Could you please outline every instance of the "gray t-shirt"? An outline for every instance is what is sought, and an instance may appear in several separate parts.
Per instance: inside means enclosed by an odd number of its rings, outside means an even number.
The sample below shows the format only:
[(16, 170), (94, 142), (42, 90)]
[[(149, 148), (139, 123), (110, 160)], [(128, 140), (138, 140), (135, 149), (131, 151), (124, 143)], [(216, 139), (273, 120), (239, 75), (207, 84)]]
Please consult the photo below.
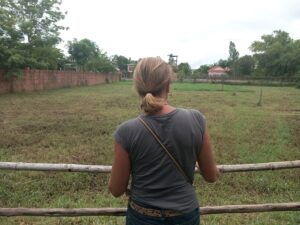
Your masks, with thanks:
[[(184, 212), (189, 212), (199, 206), (195, 191), (192, 186), (178, 170), (174, 163), (150, 133), (139, 120), (135, 118), (122, 123), (117, 129), (114, 134), (115, 140), (129, 153), (131, 164), (132, 183), (131, 192), (131, 197), (133, 201), (154, 207), (178, 210)], [(142, 117), (156, 134), (158, 135), (161, 141), (182, 166), (184, 170), (191, 180), (194, 181), (194, 173), (195, 163), (199, 154), (202, 145), (205, 126), (205, 118), (198, 110), (177, 108), (177, 109), (167, 114), (151, 116), (147, 115), (142, 115)]]

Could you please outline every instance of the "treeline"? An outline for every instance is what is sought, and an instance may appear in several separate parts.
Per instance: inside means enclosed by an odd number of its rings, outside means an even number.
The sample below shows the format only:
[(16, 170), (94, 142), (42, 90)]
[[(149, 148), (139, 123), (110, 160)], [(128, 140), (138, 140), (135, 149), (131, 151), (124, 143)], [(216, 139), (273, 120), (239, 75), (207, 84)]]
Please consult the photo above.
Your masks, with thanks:
[(74, 70), (100, 72), (112, 72), (119, 69), (126, 73), (127, 71), (127, 64), (132, 61), (123, 56), (116, 55), (109, 57), (106, 52), (100, 49), (96, 43), (88, 39), (79, 40), (75, 39), (68, 42), (67, 46), (69, 55), (65, 55), (57, 46), (61, 41), (60, 32), (69, 28), (60, 26), (59, 22), (64, 19), (67, 13), (60, 10), (61, 0), (6, 0), (0, 2), (0, 69), (6, 69), (8, 77), (16, 76), (20, 70), (27, 68), (57, 70)]
[(101, 50), (96, 43), (88, 39), (84, 39), (80, 40), (74, 39), (73, 41), (69, 41), (67, 45), (68, 49), (69, 56), (65, 58), (65, 61), (62, 69), (67, 70), (78, 70), (82, 71), (105, 72), (112, 72), (118, 70), (123, 74), (127, 76), (128, 72), (127, 65), (131, 63), (137, 62), (132, 60), (121, 55), (115, 55), (108, 57), (106, 53)]
[[(240, 57), (234, 43), (230, 41), (229, 48), (229, 57), (226, 59), (221, 59), (216, 63), (208, 65), (202, 65), (197, 69), (193, 71), (185, 69), (185, 71), (189, 71), (189, 73), (184, 73), (181, 69), (180, 73), (187, 77), (195, 78), (200, 77), (207, 77), (208, 71), (212, 66), (220, 66), (224, 68), (228, 67), (230, 70), (227, 77), (241, 78), (245, 77), (250, 78), (267, 78), (265, 79), (274, 78), (283, 79), (300, 80), (300, 40), (293, 40), (286, 31), (277, 30), (270, 34), (261, 36), (261, 40), (255, 41), (251, 44), (249, 48), (253, 53), (253, 55), (247, 55)], [(186, 69), (189, 66), (185, 65)]]

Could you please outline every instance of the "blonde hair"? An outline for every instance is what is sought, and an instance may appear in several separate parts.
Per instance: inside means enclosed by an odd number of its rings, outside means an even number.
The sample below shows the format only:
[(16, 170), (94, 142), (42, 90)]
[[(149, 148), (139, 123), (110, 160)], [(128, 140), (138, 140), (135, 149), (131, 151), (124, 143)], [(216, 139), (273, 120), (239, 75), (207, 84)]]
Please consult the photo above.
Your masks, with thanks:
[(161, 95), (163, 91), (166, 86), (171, 80), (173, 73), (171, 66), (164, 61), (159, 57), (147, 57), (149, 58), (144, 58), (139, 61), (135, 68), (133, 76), (135, 89), (142, 98), (141, 108), (143, 109), (146, 114), (152, 114), (157, 112), (162, 109), (165, 102)]

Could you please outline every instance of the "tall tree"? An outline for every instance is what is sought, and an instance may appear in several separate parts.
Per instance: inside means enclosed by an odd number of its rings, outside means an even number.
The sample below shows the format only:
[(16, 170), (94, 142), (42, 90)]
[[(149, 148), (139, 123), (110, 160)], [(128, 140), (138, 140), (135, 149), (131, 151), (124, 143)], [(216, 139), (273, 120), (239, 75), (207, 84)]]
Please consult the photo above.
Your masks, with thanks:
[(254, 41), (250, 47), (250, 50), (254, 51), (254, 56), (257, 61), (257, 73), (261, 74), (265, 76), (292, 76), (300, 71), (300, 40), (293, 40), (286, 31), (276, 30), (272, 34), (266, 35), (261, 35), (261, 41)]
[(235, 46), (234, 42), (230, 41), (229, 48), (229, 56), (228, 61), (230, 65), (231, 63), (231, 65), (238, 60), (239, 56), (239, 52), (236, 50), (236, 46)]
[(64, 18), (65, 14), (61, 12), (59, 8), (61, 1), (59, 0), (0, 0), (0, 48), (1, 52), (0, 57), (1, 62), (0, 67), (8, 70), (11, 69), (28, 67), (39, 68), (56, 68), (59, 60), (62, 58), (62, 54), (60, 50), (55, 47), (61, 40), (59, 36), (59, 32), (66, 28), (58, 25), (58, 22)]
[(228, 64), (231, 68), (231, 70), (234, 76), (236, 75), (236, 63), (239, 58), (239, 53), (236, 49), (236, 47), (234, 43), (235, 42), (230, 41), (229, 48), (229, 53)]

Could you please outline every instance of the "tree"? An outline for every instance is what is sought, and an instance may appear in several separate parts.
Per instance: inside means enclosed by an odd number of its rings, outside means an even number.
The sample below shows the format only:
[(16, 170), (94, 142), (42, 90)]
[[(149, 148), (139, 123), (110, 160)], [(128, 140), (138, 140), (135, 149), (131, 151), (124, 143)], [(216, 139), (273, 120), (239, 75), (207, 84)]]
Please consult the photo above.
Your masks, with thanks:
[(270, 50), (271, 47), (277, 44), (279, 44), (282, 46), (286, 46), (292, 42), (292, 40), (287, 32), (279, 30), (275, 30), (272, 34), (268, 35), (262, 35), (261, 37), (262, 41), (254, 41), (250, 47), (251, 50), (256, 53), (263, 53), (269, 50)]
[(208, 70), (212, 67), (209, 65), (201, 65), (199, 68), (194, 71), (194, 73), (198, 74), (200, 77), (204, 77), (208, 75)]
[(246, 55), (244, 56), (239, 58), (236, 63), (236, 70), (237, 74), (244, 76), (242, 75), (248, 75), (248, 76), (252, 74), (254, 70), (255, 65), (255, 61), (252, 56), (248, 55)]
[(183, 82), (184, 78), (185, 78), (185, 74), (184, 73), (182, 70), (180, 70), (176, 72), (177, 78), (179, 81), (179, 82)]
[(296, 74), (300, 69), (300, 40), (293, 40), (286, 31), (276, 30), (270, 35), (261, 35), (261, 41), (255, 41), (251, 44), (250, 49), (255, 53), (254, 56), (257, 62), (257, 68), (256, 72), (263, 75), (268, 76), (292, 76)]
[(88, 62), (89, 61), (94, 58), (98, 56), (100, 54), (100, 50), (96, 43), (88, 39), (83, 39), (79, 41), (76, 39), (72, 40), (74, 41), (69, 41), (68, 44), (68, 52), (73, 60), (74, 60), (79, 67), (80, 70), (85, 70), (85, 67)]
[(231, 64), (238, 60), (239, 56), (239, 52), (236, 49), (234, 42), (230, 41), (229, 50), (229, 55), (228, 62)]
[(112, 62), (116, 64), (116, 65), (125, 76), (127, 76), (128, 72), (128, 70), (127, 65), (131, 63), (131, 59), (129, 57), (129, 59), (124, 56), (120, 55), (114, 55), (112, 58)]
[(86, 66), (86, 70), (88, 71), (99, 72), (105, 72), (105, 73), (117, 71), (115, 67), (110, 60), (106, 57), (102, 56), (103, 57), (95, 57), (88, 62)]
[(224, 67), (222, 68), (229, 67), (229, 61), (227, 60), (220, 59), (217, 64), (219, 66)]
[(180, 63), (178, 66), (178, 71), (182, 71), (184, 75), (185, 78), (190, 77), (192, 73), (192, 70), (189, 64), (187, 63)]
[(74, 41), (69, 41), (68, 44), (68, 51), (71, 57), (75, 62), (81, 71), (105, 72), (111, 72), (115, 71), (115, 67), (108, 57), (107, 57), (106, 53), (102, 52), (96, 43), (88, 39), (83, 39), (79, 41), (76, 39), (72, 40)]
[(186, 78), (187, 78), (191, 77), (192, 73), (192, 70), (189, 64), (187, 63), (181, 63), (178, 65), (177, 72), (177, 76), (180, 82), (181, 82)]
[(26, 67), (55, 69), (62, 55), (61, 51), (55, 47), (61, 40), (59, 37), (59, 32), (66, 28), (56, 24), (66, 16), (60, 11), (59, 6), (62, 2), (59, 0), (0, 0), (0, 62), (1, 60), (0, 67), (7, 70), (20, 69)]
[(236, 75), (236, 63), (239, 58), (239, 53), (236, 49), (234, 42), (230, 41), (229, 48), (229, 53), (228, 64), (231, 68), (231, 70), (234, 76)]

